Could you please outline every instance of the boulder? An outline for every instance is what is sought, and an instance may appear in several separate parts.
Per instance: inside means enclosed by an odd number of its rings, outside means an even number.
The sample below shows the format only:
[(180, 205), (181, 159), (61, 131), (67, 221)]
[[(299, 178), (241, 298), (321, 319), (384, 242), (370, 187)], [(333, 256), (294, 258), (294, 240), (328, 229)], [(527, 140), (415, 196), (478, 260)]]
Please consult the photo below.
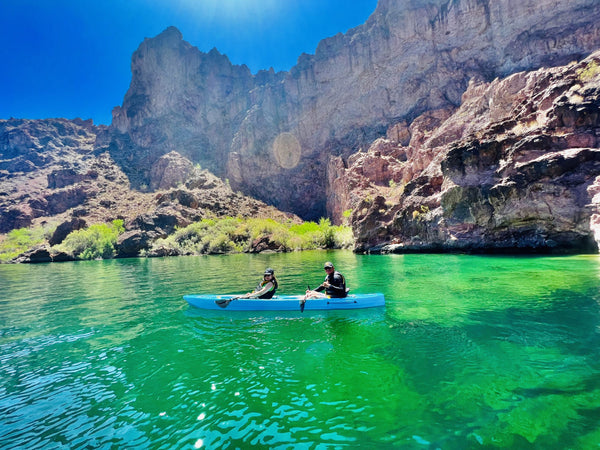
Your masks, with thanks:
[(160, 157), (153, 165), (151, 169), (150, 180), (150, 190), (175, 188), (183, 184), (194, 170), (194, 166), (189, 159), (185, 158), (175, 151), (172, 151)]
[(49, 244), (52, 246), (60, 244), (71, 232), (81, 229), (86, 227), (86, 220), (76, 217), (61, 223), (56, 229), (52, 235), (49, 240)]
[(137, 230), (130, 230), (132, 231), (127, 231), (119, 236), (116, 247), (117, 253), (117, 257), (121, 258), (126, 257), (134, 257), (139, 256), (140, 252), (149, 248), (153, 240), (157, 238), (156, 233)]
[(40, 245), (42, 246), (37, 246), (27, 251), (15, 258), (14, 262), (25, 263), (43, 263), (52, 262), (52, 257), (51, 257), (49, 248), (45, 245)]
[(73, 255), (66, 252), (60, 251), (56, 251), (58, 252), (53, 252), (51, 253), (52, 261), (55, 262), (62, 262), (73, 261), (76, 259)]
[(26, 227), (31, 225), (34, 217), (30, 206), (25, 204), (21, 204), (19, 205), (9, 206), (4, 208), (0, 208), (0, 233), (6, 233), (14, 229)]

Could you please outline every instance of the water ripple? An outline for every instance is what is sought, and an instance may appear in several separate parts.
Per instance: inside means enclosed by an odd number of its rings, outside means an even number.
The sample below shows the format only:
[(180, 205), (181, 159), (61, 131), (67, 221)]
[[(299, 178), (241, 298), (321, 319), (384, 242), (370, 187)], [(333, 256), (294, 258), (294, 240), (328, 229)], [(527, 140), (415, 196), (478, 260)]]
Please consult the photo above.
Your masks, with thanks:
[(200, 312), (189, 308), (180, 296), (189, 292), (234, 292), (253, 285), (265, 266), (275, 266), (284, 290), (304, 289), (307, 279), (321, 279), (323, 252), (301, 254), (101, 261), (33, 266), (0, 266), (0, 282), (7, 295), (0, 300), (0, 434), (3, 448), (249, 448), (429, 447), (449, 449), (501, 446), (530, 441), (540, 448), (556, 448), (557, 441), (574, 448), (589, 448), (598, 425), (600, 322), (599, 263), (591, 258), (559, 258), (515, 259), (432, 255), (380, 256), (335, 252), (325, 257), (339, 263), (356, 290), (376, 280), (389, 301), (385, 309), (301, 314)]

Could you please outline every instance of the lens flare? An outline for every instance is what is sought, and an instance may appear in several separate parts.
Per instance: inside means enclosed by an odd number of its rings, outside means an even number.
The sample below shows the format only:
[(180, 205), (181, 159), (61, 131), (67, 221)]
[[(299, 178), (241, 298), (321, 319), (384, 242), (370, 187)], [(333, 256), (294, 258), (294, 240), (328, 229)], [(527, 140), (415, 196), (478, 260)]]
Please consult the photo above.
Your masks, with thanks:
[(287, 132), (283, 132), (276, 137), (273, 144), (273, 153), (278, 163), (282, 168), (291, 169), (297, 166), (300, 160), (301, 152), (301, 147), (297, 138), (291, 133)]

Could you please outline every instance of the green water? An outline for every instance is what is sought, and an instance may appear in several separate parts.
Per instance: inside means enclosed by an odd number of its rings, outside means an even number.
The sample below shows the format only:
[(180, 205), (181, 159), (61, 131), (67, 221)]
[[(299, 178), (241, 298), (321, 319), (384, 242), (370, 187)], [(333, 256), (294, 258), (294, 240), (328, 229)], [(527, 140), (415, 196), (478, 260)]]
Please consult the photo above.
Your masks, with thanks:
[[(232, 448), (332, 449), (337, 448), (475, 449), (480, 448), (599, 448), (600, 436), (600, 256), (512, 258), (453, 255), (357, 255), (341, 252), (114, 260), (40, 265), (0, 265), (0, 449), (129, 448), (141, 449)], [(184, 293), (242, 293), (256, 286), (266, 265), (275, 268), (283, 294), (301, 293), (308, 283), (315, 286), (324, 278), (322, 262), (332, 259), (354, 292), (384, 292), (386, 308), (331, 312), (257, 313), (193, 310), (180, 298)]]

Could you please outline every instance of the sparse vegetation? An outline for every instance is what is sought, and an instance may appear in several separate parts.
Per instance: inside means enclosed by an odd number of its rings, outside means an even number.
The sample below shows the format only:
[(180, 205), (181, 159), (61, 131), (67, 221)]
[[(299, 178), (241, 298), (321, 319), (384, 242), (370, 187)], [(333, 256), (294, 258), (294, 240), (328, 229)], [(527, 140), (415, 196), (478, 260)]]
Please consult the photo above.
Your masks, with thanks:
[(353, 211), (352, 209), (347, 209), (349, 210), (345, 210), (342, 214), (344, 224), (348, 225), (351, 221), (351, 218)]
[(428, 206), (424, 205), (421, 205), (419, 210), (415, 210), (413, 211), (412, 216), (413, 220), (416, 220), (421, 221), (425, 219), (426, 214), (430, 211)]
[(153, 249), (163, 248), (171, 250), (179, 254), (200, 254), (231, 253), (251, 251), (256, 242), (262, 241), (270, 248), (283, 251), (305, 250), (323, 248), (349, 248), (354, 244), (351, 229), (345, 226), (333, 226), (328, 219), (321, 219), (318, 224), (314, 222), (304, 222), (300, 224), (283, 223), (270, 219), (228, 217), (220, 219), (205, 219), (178, 230), (167, 238), (158, 240), (153, 244)]
[(64, 241), (57, 247), (59, 249), (72, 254), (76, 257), (82, 259), (106, 259), (114, 257), (115, 253), (115, 246), (119, 235), (124, 231), (123, 220), (113, 220), (111, 224), (95, 224), (85, 229), (74, 231), (68, 235)]
[(512, 133), (519, 136), (526, 134), (539, 127), (540, 125), (536, 117), (532, 117), (534, 118), (530, 118), (524, 122), (518, 122), (511, 130)]
[(387, 192), (386, 197), (390, 198), (397, 199), (401, 197), (404, 191), (406, 183), (401, 182), (399, 183), (393, 180), (389, 180), (389, 186), (390, 190)]
[(40, 227), (36, 228), (21, 228), (10, 231), (0, 242), (0, 262), (7, 262), (24, 252), (44, 242), (47, 238), (49, 231), (43, 228)]
[[(237, 253), (254, 251), (257, 245), (277, 251), (294, 251), (298, 250), (351, 248), (354, 242), (351, 228), (343, 225), (337, 226), (332, 225), (329, 219), (321, 219), (319, 223), (311, 222), (296, 223), (257, 218), (226, 217), (218, 219), (205, 219), (178, 230), (166, 238), (155, 241), (150, 251), (157, 249), (171, 250), (170, 254), (178, 254), (183, 255)], [(115, 220), (108, 224), (96, 224), (81, 230), (74, 231), (67, 236), (63, 242), (51, 249), (56, 252), (64, 252), (71, 255), (76, 259), (109, 259), (115, 256), (118, 237), (124, 231), (123, 220)], [(41, 228), (33, 229), (23, 228), (9, 232), (0, 243), (0, 262), (7, 262), (37, 245), (47, 243), (50, 232)], [(141, 256), (145, 256), (150, 252), (143, 252)]]
[(591, 80), (600, 75), (600, 63), (596, 60), (591, 60), (586, 67), (578, 70), (578, 77), (582, 82), (586, 82)]

